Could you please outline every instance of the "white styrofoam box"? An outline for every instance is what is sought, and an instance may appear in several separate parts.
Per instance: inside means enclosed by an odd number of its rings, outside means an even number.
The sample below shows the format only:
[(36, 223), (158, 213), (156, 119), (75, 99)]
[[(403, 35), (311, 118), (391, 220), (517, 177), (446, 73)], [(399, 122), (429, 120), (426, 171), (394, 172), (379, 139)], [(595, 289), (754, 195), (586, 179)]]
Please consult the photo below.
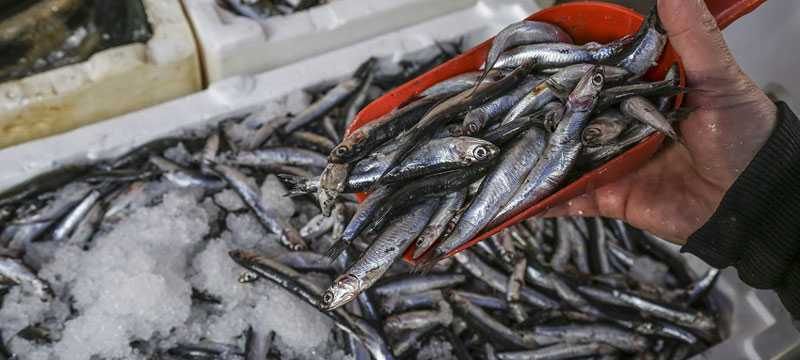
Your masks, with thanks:
[(476, 5), (477, 0), (336, 0), (329, 3), (285, 16), (275, 16), (259, 21), (233, 14), (219, 7), (216, 0), (183, 0), (188, 14), (193, 24), (202, 53), (207, 81), (211, 83), (235, 75), (252, 74), (268, 70), (351, 44), (441, 15)]
[(0, 192), (21, 182), (63, 165), (89, 162), (120, 155), (131, 148), (182, 130), (193, 129), (232, 116), (249, 112), (261, 104), (280, 98), (293, 91), (314, 85), (324, 80), (341, 78), (350, 74), (362, 62), (371, 56), (396, 56), (435, 45), (436, 41), (452, 40), (463, 36), (465, 46), (470, 47), (492, 36), (509, 23), (523, 19), (536, 10), (529, 0), (479, 0), (476, 6), (435, 18), (395, 32), (383, 35), (275, 70), (256, 75), (237, 76), (214, 84), (209, 89), (169, 102), (74, 130), (70, 132), (0, 150)]
[[(387, 34), (279, 69), (254, 76), (239, 76), (219, 82), (208, 89), (190, 96), (52, 137), (0, 150), (0, 193), (33, 177), (69, 164), (83, 164), (124, 154), (132, 148), (153, 140), (204, 127), (230, 117), (245, 114), (266, 103), (280, 99), (290, 93), (322, 82), (347, 76), (369, 56), (397, 56), (433, 45), (438, 40), (449, 40), (463, 35), (467, 46), (472, 46), (493, 35), (508, 23), (524, 18), (533, 11), (525, 2), (514, 4), (500, 0), (496, 2), (481, 0), (477, 6), (424, 22), (393, 33)], [(742, 283), (733, 269), (726, 269), (721, 276), (713, 293), (722, 299), (720, 306), (727, 315), (722, 321), (728, 328), (726, 340), (699, 355), (699, 359), (766, 359), (798, 347), (800, 336), (792, 327), (791, 319), (774, 294), (768, 291), (755, 290)], [(699, 260), (687, 254), (690, 264), (697, 274), (703, 273), (705, 265)]]
[(87, 61), (62, 67), (21, 79), (0, 84), (0, 148), (25, 141), (66, 131), (87, 124), (166, 101), (200, 90), (202, 78), (198, 56), (190, 24), (184, 15), (180, 3), (176, 0), (142, 0), (154, 35), (146, 44), (136, 43), (104, 50), (93, 55)]
[(778, 98), (787, 102), (796, 113), (800, 113), (800, 74), (798, 67), (797, 54), (800, 54), (800, 8), (797, 1), (787, 0), (773, 0), (765, 3), (752, 13), (738, 20), (724, 31), (724, 36), (736, 59), (745, 72), (761, 87)]

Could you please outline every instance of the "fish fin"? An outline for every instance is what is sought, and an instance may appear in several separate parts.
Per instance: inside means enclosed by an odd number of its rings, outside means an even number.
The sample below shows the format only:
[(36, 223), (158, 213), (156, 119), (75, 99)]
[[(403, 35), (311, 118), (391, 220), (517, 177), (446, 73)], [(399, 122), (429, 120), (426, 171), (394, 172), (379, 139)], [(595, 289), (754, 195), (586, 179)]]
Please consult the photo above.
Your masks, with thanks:
[(349, 242), (339, 239), (326, 251), (325, 256), (332, 262), (336, 260), (347, 248), (350, 245)]

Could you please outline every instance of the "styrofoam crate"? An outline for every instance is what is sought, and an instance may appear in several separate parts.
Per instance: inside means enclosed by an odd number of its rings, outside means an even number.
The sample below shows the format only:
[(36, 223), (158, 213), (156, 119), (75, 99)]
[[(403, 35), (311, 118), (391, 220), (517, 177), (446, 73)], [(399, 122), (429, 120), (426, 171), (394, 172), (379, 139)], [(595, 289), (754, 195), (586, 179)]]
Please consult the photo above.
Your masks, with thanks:
[(262, 20), (255, 20), (233, 14), (219, 7), (216, 0), (182, 0), (195, 29), (202, 52), (207, 82), (212, 83), (235, 75), (252, 74), (272, 69), (357, 42), (438, 16), (474, 6), (478, 0), (335, 0), (330, 3), (285, 16), (275, 16)]
[(14, 144), (62, 132), (84, 125), (146, 107), (200, 90), (202, 86), (200, 65), (191, 28), (178, 0), (142, 0), (154, 35), (146, 44), (137, 43), (103, 50), (91, 56), (87, 61), (62, 67), (17, 80), (10, 81), (0, 84), (0, 148)]
[[(368, 56), (397, 56), (434, 45), (438, 41), (463, 37), (468, 47), (487, 39), (509, 23), (523, 18), (533, 11), (529, 2), (493, 1), (482, 0), (474, 7), (443, 16), (278, 69), (253, 76), (239, 76), (216, 83), (207, 90), (176, 100), (52, 137), (0, 150), (0, 193), (31, 178), (66, 165), (89, 163), (121, 155), (133, 148), (153, 140), (203, 128), (228, 118), (249, 113), (263, 104), (278, 100), (297, 90), (307, 88), (322, 82), (346, 77)], [(753, 289), (742, 283), (733, 269), (723, 271), (712, 295), (721, 298), (720, 304), (724, 314), (722, 322), (726, 327), (726, 339), (695, 358), (699, 359), (774, 359), (797, 350), (800, 345), (800, 336), (794, 328), (789, 315), (773, 292)], [(691, 255), (685, 255), (696, 274), (704, 272), (707, 266)]]

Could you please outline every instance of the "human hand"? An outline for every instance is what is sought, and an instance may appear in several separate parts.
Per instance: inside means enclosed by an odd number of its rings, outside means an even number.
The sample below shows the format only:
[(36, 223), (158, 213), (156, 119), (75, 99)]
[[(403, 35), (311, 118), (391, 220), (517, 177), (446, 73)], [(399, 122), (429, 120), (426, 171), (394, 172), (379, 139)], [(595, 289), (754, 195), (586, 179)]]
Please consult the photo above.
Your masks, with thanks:
[(681, 57), (686, 72), (687, 86), (691, 90), (685, 99), (685, 106), (695, 110), (679, 124), (684, 144), (669, 143), (645, 166), (611, 184), (587, 191), (587, 193), (548, 211), (544, 216), (578, 215), (583, 216), (601, 216), (620, 219), (634, 226), (681, 245), (712, 216), (723, 196), (769, 138), (776, 121), (776, 107), (765, 94), (740, 68), (731, 54), (713, 17), (702, 0), (658, 0), (659, 15), (673, 47)]

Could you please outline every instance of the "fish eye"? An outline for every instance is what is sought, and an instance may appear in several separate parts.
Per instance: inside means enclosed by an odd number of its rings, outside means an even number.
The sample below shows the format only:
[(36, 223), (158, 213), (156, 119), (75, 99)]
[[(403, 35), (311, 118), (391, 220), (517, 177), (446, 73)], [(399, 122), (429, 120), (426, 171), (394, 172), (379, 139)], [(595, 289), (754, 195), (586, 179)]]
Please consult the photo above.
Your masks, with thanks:
[(478, 130), (478, 125), (474, 123), (470, 123), (468, 126), (470, 133), (476, 133)]
[(333, 295), (331, 291), (326, 291), (322, 298), (323, 304), (328, 304), (332, 303), (333, 299)]
[(485, 159), (488, 155), (488, 153), (487, 149), (483, 146), (480, 146), (475, 149), (473, 153), (476, 159), (481, 160)]
[(342, 156), (346, 154), (348, 150), (346, 146), (340, 146), (335, 149), (336, 155)]
[(598, 86), (602, 85), (604, 80), (604, 76), (601, 74), (597, 74), (592, 77), (592, 83), (597, 86)]

